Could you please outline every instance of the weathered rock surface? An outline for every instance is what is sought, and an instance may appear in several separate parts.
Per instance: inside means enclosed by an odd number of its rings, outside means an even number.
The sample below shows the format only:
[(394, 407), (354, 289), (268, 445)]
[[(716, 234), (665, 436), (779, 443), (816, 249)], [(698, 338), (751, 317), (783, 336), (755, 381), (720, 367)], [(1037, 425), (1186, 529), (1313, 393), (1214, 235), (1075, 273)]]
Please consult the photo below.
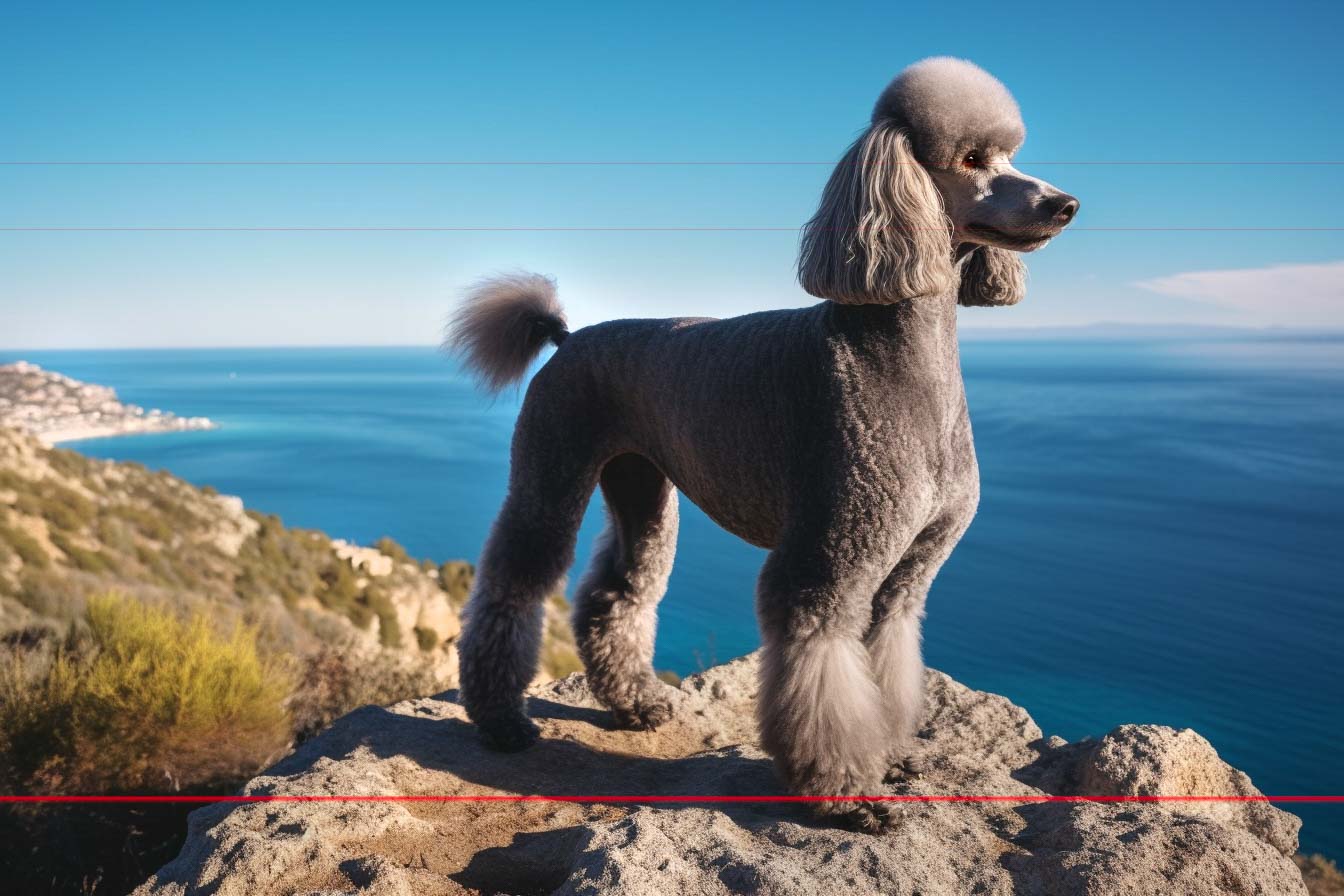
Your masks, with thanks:
[[(1024, 802), (899, 803), (900, 823), (883, 837), (849, 833), (816, 822), (796, 803), (751, 803), (394, 801), (276, 802), (210, 806), (193, 813), (183, 853), (135, 892), (140, 896), (324, 893), (435, 894), (936, 894), (1304, 894), (1303, 878), (1292, 862), (1299, 820), (1264, 803), (1028, 802), (1045, 794), (1259, 795), (1246, 776), (1222, 762), (1207, 742), (1192, 731), (1128, 724), (1095, 741), (1046, 740), (1026, 712), (1004, 698), (968, 689), (942, 674), (930, 671), (917, 759), (921, 776), (888, 787), (892, 795), (980, 794), (1024, 797)], [(757, 795), (783, 792), (754, 733), (755, 659), (746, 657), (687, 680), (677, 718), (655, 732), (615, 731), (579, 675), (533, 689), (529, 704), (543, 731), (543, 741), (519, 755), (498, 755), (484, 750), (452, 693), (354, 712), (244, 788), (256, 795), (462, 797), (501, 795)]]

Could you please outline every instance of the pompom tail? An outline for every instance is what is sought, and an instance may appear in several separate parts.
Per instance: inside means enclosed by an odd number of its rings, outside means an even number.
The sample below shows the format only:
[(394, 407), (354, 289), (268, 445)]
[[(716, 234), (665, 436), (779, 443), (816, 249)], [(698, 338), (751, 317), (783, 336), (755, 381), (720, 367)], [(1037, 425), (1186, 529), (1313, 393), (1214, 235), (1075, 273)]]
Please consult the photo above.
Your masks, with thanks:
[(519, 273), (484, 279), (473, 286), (449, 322), (443, 345), (444, 349), (461, 357), (487, 390), (497, 392), (522, 378), (530, 364), (547, 343), (559, 345), (568, 334), (565, 316), (557, 298), (556, 285), (552, 279), (539, 274)]

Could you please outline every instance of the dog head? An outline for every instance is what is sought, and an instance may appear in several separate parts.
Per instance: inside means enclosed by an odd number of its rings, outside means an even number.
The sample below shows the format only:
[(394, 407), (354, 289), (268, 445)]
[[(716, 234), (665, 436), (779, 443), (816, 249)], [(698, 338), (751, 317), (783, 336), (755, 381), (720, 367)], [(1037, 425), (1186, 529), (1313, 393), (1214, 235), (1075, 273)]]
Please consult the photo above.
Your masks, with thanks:
[(869, 128), (850, 148), (828, 180), (817, 213), (804, 227), (799, 263), (799, 282), (812, 295), (847, 304), (891, 303), (914, 297), (943, 295), (959, 281), (958, 301), (966, 305), (1012, 305), (1023, 297), (1026, 273), (1018, 253), (1034, 251), (1062, 231), (1077, 213), (1079, 201), (1045, 182), (1015, 170), (1011, 160), (1026, 135), (1017, 104), (1001, 82), (970, 62), (941, 56), (914, 64), (897, 76), (878, 99)]

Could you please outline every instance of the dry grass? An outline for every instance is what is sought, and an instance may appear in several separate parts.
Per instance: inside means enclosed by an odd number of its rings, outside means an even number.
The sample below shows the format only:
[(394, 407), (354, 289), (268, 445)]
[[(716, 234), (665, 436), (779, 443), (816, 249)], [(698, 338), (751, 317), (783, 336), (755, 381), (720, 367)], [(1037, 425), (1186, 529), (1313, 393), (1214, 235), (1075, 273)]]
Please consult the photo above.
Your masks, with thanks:
[(183, 620), (167, 610), (111, 594), (89, 599), (82, 623), (62, 646), (15, 657), (0, 676), (0, 758), (8, 789), (37, 792), (98, 793), (175, 790), (232, 781), (252, 773), (278, 756), (290, 743), (290, 719), (283, 703), (293, 684), (281, 665), (258, 654), (255, 629), (239, 626), (223, 633), (202, 615)]
[(303, 741), (320, 732), (336, 719), (359, 707), (367, 705), (386, 705), (414, 697), (426, 696), (441, 690), (440, 684), (428, 670), (412, 665), (401, 665), (388, 662), (371, 664), (353, 659), (347, 650), (335, 646), (306, 659), (300, 672), (293, 697), (290, 702), (296, 740)]
[(1301, 871), (1310, 896), (1344, 896), (1344, 876), (1333, 861), (1319, 854), (1294, 856), (1294, 860)]

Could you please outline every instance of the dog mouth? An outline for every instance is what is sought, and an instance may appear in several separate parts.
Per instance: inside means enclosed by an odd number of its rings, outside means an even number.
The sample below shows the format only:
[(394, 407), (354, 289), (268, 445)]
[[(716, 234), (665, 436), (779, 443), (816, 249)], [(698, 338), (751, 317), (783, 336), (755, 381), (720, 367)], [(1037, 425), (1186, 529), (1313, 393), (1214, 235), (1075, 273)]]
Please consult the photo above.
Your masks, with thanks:
[(1016, 251), (1032, 251), (1041, 247), (1060, 232), (1059, 228), (1044, 228), (1014, 233), (1002, 230), (985, 224), (970, 223), (965, 226), (966, 233), (984, 240), (991, 245)]

